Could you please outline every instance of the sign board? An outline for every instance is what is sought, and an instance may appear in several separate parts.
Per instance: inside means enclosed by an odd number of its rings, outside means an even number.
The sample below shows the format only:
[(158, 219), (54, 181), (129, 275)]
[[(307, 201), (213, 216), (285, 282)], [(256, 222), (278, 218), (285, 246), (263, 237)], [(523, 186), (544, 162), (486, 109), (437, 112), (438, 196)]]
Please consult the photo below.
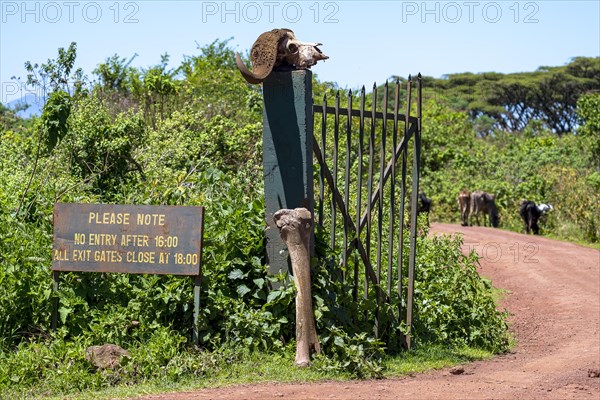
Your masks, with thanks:
[(201, 276), (202, 233), (204, 207), (92, 204), (78, 204), (56, 203), (54, 209), (54, 241), (52, 255), (52, 270), (59, 271), (110, 272)]

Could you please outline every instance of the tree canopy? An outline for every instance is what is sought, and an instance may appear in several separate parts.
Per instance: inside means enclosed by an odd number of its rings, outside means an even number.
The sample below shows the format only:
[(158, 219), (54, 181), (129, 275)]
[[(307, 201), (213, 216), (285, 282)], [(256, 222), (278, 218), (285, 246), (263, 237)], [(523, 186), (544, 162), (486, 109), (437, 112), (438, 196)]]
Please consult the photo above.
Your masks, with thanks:
[(543, 66), (532, 72), (523, 72), (507, 74), (493, 73), (465, 73), (449, 74), (441, 79), (427, 78), (427, 87), (436, 94), (447, 97), (455, 109), (467, 111), (473, 121), (480, 122), (481, 134), (486, 134), (493, 128), (516, 133), (528, 126), (531, 121), (539, 121), (548, 129), (560, 136), (574, 131), (579, 124), (576, 111), (578, 98), (587, 93), (600, 91), (600, 58), (575, 57), (565, 66), (551, 67)]

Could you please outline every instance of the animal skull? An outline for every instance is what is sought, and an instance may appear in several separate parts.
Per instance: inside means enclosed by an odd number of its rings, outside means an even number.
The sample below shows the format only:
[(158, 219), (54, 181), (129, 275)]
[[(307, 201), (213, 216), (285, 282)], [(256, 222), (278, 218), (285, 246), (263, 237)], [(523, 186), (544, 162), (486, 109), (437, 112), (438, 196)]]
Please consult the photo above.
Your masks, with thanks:
[(296, 39), (293, 31), (286, 29), (276, 29), (261, 34), (253, 45), (250, 55), (253, 71), (250, 71), (243, 63), (239, 54), (236, 54), (236, 63), (244, 78), (250, 83), (259, 84), (275, 69), (282, 68), (308, 69), (318, 61), (328, 59), (328, 56), (322, 53), (318, 47), (321, 43), (302, 42)]
[(318, 62), (316, 61), (328, 59), (328, 56), (324, 55), (317, 46), (323, 45), (320, 43), (306, 42), (302, 42), (296, 39), (292, 33), (285, 36), (280, 45), (280, 52), (278, 52), (278, 60), (281, 62), (279, 66), (284, 65), (293, 66), (299, 69), (308, 69)]

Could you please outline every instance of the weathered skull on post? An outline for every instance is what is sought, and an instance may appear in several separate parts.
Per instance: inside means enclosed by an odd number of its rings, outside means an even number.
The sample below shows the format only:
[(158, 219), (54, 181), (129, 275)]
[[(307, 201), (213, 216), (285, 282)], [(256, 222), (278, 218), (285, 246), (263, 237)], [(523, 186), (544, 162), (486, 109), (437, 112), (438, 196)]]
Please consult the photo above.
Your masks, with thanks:
[(240, 55), (236, 53), (236, 63), (244, 78), (250, 83), (256, 84), (260, 83), (274, 70), (281, 68), (307, 69), (316, 64), (320, 60), (324, 60), (329, 58), (317, 47), (322, 43), (301, 42), (295, 37), (294, 32), (288, 29), (274, 29), (260, 35), (254, 43), (251, 50), (250, 55), (253, 71), (250, 71), (242, 61)]

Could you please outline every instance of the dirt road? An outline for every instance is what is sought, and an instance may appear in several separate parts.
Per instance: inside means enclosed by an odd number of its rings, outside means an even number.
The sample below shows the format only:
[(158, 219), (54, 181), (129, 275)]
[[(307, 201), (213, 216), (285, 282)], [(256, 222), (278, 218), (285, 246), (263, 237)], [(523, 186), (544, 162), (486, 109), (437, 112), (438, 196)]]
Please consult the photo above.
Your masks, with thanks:
[(492, 280), (494, 285), (509, 291), (500, 305), (510, 311), (511, 328), (519, 343), (512, 353), (491, 359), (466, 365), (464, 374), (454, 375), (445, 370), (406, 378), (372, 381), (299, 384), (249, 385), (184, 393), (147, 396), (145, 400), (220, 399), (243, 399), (254, 400), (277, 399), (449, 399), (593, 399), (600, 400), (600, 325), (600, 251), (554, 240), (483, 227), (461, 227), (457, 225), (433, 224), (432, 234), (463, 232), (465, 241), (464, 251), (474, 247), (482, 257), (480, 273)]

